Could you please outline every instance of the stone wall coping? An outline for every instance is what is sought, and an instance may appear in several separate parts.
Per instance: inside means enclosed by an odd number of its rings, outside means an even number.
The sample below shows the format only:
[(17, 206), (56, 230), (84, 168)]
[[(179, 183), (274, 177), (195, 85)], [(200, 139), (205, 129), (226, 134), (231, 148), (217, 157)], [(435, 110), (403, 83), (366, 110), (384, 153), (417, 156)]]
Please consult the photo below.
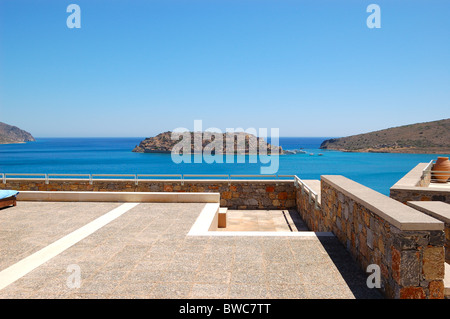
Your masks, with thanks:
[(429, 187), (411, 186), (406, 186), (398, 185), (396, 184), (389, 189), (392, 190), (398, 190), (417, 191), (423, 193), (423, 192), (434, 193), (450, 193), (450, 189), (445, 189), (447, 188), (428, 186)]
[(407, 201), (407, 205), (434, 217), (439, 220), (444, 222), (450, 225), (450, 204), (439, 201)]
[(320, 206), (321, 202), (321, 187), (320, 180), (301, 180), (316, 193), (317, 193), (318, 197), (318, 203)]
[(302, 180), (303, 182), (315, 192), (318, 194), (320, 194), (321, 189), (320, 180)]
[(429, 163), (419, 163), (410, 171), (396, 183), (395, 183), (393, 187), (399, 188), (403, 188), (405, 186), (416, 187), (420, 181), (423, 173), (423, 171)]
[(401, 230), (444, 230), (444, 223), (432, 217), (418, 211), (393, 199), (340, 175), (322, 175), (321, 180), (335, 187), (344, 194), (364, 206), (377, 215)]

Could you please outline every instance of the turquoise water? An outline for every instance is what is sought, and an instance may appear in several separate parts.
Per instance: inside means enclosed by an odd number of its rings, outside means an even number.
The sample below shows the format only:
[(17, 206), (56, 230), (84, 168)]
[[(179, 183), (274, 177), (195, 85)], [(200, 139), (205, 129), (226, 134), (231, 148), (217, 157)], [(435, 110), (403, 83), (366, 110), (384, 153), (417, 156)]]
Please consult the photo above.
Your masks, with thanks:
[[(266, 166), (268, 164), (250, 163), (245, 157), (245, 163), (215, 163), (211, 164), (185, 163), (177, 164), (172, 161), (170, 154), (150, 154), (134, 153), (130, 151), (144, 138), (38, 138), (36, 142), (21, 144), (0, 145), (0, 173), (53, 173), (88, 174), (260, 174), (261, 165)], [(297, 175), (303, 179), (320, 179), (320, 175), (331, 174), (343, 175), (387, 195), (390, 187), (416, 165), (421, 162), (427, 162), (437, 158), (438, 154), (397, 154), (375, 153), (350, 153), (317, 149), (325, 138), (280, 138), (280, 145), (285, 149), (294, 149), (303, 148), (308, 154), (301, 154), (280, 156), (280, 160), (278, 174)], [(445, 157), (450, 154), (440, 154)], [(320, 152), (324, 156), (317, 156)]]

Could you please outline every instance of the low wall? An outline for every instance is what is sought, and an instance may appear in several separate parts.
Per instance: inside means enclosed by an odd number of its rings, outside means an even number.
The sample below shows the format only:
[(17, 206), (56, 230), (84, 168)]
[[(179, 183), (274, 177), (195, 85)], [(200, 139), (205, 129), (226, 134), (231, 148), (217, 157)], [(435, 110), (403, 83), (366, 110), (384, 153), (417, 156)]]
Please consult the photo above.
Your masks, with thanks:
[(450, 203), (450, 189), (445, 189), (436, 184), (430, 182), (431, 175), (427, 175), (423, 180), (422, 177), (423, 171), (429, 164), (427, 163), (420, 163), (410, 171), (394, 185), (390, 188), (390, 197), (405, 204), (409, 201), (440, 201)]
[(105, 192), (181, 192), (220, 193), (220, 206), (232, 209), (287, 209), (296, 207), (295, 192), (294, 181), (285, 180), (184, 180), (183, 184), (180, 180), (139, 180), (137, 186), (134, 180), (124, 180), (110, 179), (94, 180), (91, 185), (89, 180), (73, 179), (52, 179), (46, 184), (44, 180), (38, 179), (21, 179), (7, 179), (5, 184), (0, 182), (0, 189), (12, 189), (20, 191), (71, 191), (84, 192), (88, 191)]
[(321, 205), (320, 192), (321, 192), (319, 180), (304, 180), (303, 182), (314, 191), (319, 195), (317, 206), (313, 197), (310, 197), (307, 190), (302, 190), (301, 187), (297, 187), (296, 192), (296, 208), (302, 219), (306, 224), (311, 231), (320, 232), (329, 232), (331, 228), (331, 220), (325, 217), (322, 210)]
[(405, 204), (409, 201), (441, 201), (450, 204), (450, 190), (445, 190), (437, 188), (429, 187), (401, 187), (403, 188), (392, 187), (390, 190), (390, 197), (401, 202)]
[(220, 193), (189, 193), (185, 192), (181, 193), (157, 192), (99, 192), (53, 191), (20, 191), (17, 197), (17, 201), (44, 201), (67, 202), (144, 202), (148, 203), (152, 202), (157, 203), (220, 203)]
[(322, 176), (321, 201), (324, 217), (330, 220), (330, 229), (365, 271), (369, 265), (374, 264), (380, 266), (381, 276), (381, 290), (387, 298), (435, 298), (442, 299), (444, 295), (444, 224), (439, 221), (416, 210), (342, 176)]
[(423, 201), (417, 201), (413, 202), (408, 202), (407, 204), (412, 207), (443, 222), (445, 226), (444, 230), (445, 232), (445, 259), (447, 263), (450, 263), (450, 204), (445, 203), (436, 201), (435, 202)]

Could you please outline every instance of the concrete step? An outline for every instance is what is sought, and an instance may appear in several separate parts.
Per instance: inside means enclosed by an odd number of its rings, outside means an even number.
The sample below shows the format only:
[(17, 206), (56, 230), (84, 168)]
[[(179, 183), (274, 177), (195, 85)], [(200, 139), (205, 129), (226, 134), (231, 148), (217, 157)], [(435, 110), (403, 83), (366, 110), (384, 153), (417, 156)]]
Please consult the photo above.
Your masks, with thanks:
[(446, 298), (450, 299), (450, 264), (446, 263), (445, 264), (445, 268), (444, 285), (444, 294), (445, 298)]
[(227, 214), (228, 208), (221, 208), (223, 207), (219, 208), (218, 219), (218, 228), (226, 228), (227, 224)]

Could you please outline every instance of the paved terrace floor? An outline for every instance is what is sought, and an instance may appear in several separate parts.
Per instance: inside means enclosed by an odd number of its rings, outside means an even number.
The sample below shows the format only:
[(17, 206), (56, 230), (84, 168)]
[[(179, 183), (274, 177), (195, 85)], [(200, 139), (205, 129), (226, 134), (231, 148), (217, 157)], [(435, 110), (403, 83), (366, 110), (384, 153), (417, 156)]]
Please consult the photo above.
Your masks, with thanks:
[[(37, 261), (37, 267), (0, 290), (0, 298), (239, 298), (381, 298), (377, 291), (366, 288), (366, 275), (353, 261), (342, 245), (333, 237), (242, 237), (186, 236), (205, 204), (171, 204), (141, 203), (42, 264)], [(0, 209), (0, 276), (23, 259), (96, 219), (121, 205), (117, 203), (55, 203), (19, 202), (17, 207)], [(72, 273), (67, 271), (69, 265), (78, 265), (81, 272), (81, 288), (69, 288), (67, 282)]]
[(298, 213), (294, 210), (228, 210), (227, 215), (227, 224), (226, 228), (218, 228), (217, 231), (262, 231), (285, 232), (289, 232), (308, 231), (308, 229)]

